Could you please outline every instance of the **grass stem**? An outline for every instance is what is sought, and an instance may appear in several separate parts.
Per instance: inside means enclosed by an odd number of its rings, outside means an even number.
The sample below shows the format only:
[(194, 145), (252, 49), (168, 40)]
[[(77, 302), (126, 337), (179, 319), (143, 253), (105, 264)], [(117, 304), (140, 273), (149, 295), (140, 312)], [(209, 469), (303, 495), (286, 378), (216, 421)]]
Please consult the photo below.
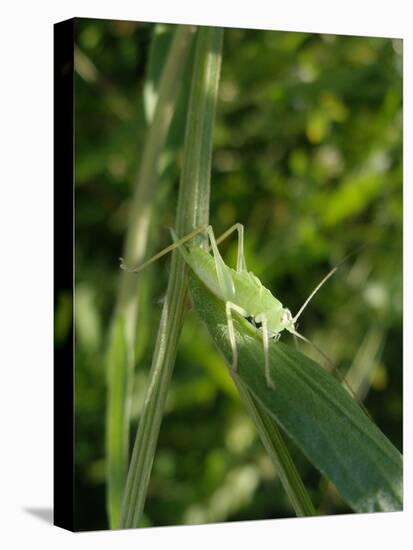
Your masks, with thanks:
[[(122, 271), (117, 302), (110, 327), (108, 348), (106, 358), (108, 395), (107, 400), (106, 436), (107, 480), (107, 507), (111, 529), (118, 527), (121, 503), (126, 479), (129, 446), (131, 381), (135, 363), (135, 344), (139, 305), (139, 277)], [(183, 25), (177, 26), (164, 67), (158, 90), (158, 98), (152, 122), (148, 129), (147, 135), (130, 211), (130, 221), (125, 241), (123, 254), (127, 262), (134, 264), (140, 262), (145, 256), (149, 223), (151, 215), (151, 199), (157, 182), (159, 157), (163, 149), (171, 122), (183, 72), (194, 32), (194, 27)]]
[[(172, 257), (170, 276), (151, 367), (148, 386), (139, 424), (128, 474), (119, 527), (130, 528), (139, 526), (146, 496), (168, 389), (175, 361), (177, 345), (182, 325), (187, 293), (186, 264), (176, 250)], [(197, 31), (196, 48), (186, 129), (184, 152), (184, 162), (179, 190), (176, 221), (176, 230), (179, 235), (183, 235), (199, 225), (209, 223), (210, 172), (212, 149), (212, 136), (219, 81), (223, 30), (216, 28), (202, 27)]]

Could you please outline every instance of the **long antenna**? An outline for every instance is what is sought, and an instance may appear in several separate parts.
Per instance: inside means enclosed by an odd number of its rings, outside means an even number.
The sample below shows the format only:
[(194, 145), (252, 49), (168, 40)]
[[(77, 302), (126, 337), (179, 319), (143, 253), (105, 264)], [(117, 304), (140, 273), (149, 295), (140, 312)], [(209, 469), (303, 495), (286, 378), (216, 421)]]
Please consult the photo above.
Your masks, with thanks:
[(336, 266), (327, 274), (311, 293), (297, 313), (293, 319), (294, 324), (295, 323), (311, 300), (318, 291), (331, 276), (337, 271), (338, 267), (339, 266)]
[(333, 370), (341, 384), (344, 385), (351, 396), (357, 403), (361, 408), (366, 415), (371, 419), (371, 415), (363, 404), (358, 398), (356, 394), (347, 381), (344, 374), (343, 376), (336, 367), (331, 359), (317, 346), (312, 342), (298, 332), (294, 331), (292, 334), (305, 342), (311, 346), (329, 363), (331, 370)]
[(329, 363), (331, 368), (335, 370), (334, 364), (332, 360), (317, 346), (305, 337), (299, 333), (295, 331), (291, 333), (311, 346)]
[(372, 244), (368, 242), (363, 244), (345, 256), (342, 261), (333, 268), (322, 280), (316, 287), (309, 296), (293, 319), (294, 323), (295, 323), (311, 300), (318, 291), (324, 284), (338, 269), (340, 267), (352, 256), (356, 254), (366, 247)]

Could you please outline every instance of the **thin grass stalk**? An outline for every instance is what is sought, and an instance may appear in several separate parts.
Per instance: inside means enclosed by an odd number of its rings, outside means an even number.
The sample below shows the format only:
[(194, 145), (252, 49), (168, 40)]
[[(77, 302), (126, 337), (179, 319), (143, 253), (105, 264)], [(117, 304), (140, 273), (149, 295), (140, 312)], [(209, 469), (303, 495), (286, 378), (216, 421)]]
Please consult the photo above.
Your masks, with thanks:
[[(170, 275), (154, 352), (147, 391), (139, 424), (128, 474), (119, 527), (126, 528), (138, 527), (142, 516), (167, 393), (175, 361), (177, 345), (182, 325), (187, 295), (187, 266), (178, 251), (172, 255)], [(199, 225), (209, 223), (210, 171), (212, 150), (212, 135), (218, 91), (223, 29), (203, 27), (198, 30), (190, 99), (187, 120), (184, 153), (184, 161), (177, 206), (176, 229), (178, 235), (183, 235)]]
[[(111, 528), (118, 527), (120, 510), (127, 472), (130, 422), (130, 405), (131, 381), (135, 363), (135, 343), (139, 304), (139, 278), (122, 271), (116, 308), (111, 323), (109, 345), (106, 359), (108, 391), (106, 425), (107, 493), (107, 509)], [(168, 133), (180, 85), (181, 78), (189, 52), (195, 27), (177, 25), (159, 85), (158, 98), (152, 122), (148, 129), (146, 140), (131, 206), (130, 221), (125, 241), (123, 255), (126, 261), (132, 265), (141, 262), (146, 251), (149, 222), (151, 215), (151, 200), (158, 176), (158, 164)]]

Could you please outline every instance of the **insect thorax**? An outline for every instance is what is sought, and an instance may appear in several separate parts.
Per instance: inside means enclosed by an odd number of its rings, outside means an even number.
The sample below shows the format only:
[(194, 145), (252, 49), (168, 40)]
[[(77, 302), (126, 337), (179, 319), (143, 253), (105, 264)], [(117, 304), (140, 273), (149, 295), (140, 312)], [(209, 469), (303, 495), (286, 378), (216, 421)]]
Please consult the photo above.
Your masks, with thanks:
[(275, 308), (271, 310), (267, 313), (268, 327), (269, 332), (274, 336), (278, 334), (284, 330), (287, 330), (291, 332), (294, 331), (294, 323), (292, 315), (289, 309), (281, 307), (282, 308)]

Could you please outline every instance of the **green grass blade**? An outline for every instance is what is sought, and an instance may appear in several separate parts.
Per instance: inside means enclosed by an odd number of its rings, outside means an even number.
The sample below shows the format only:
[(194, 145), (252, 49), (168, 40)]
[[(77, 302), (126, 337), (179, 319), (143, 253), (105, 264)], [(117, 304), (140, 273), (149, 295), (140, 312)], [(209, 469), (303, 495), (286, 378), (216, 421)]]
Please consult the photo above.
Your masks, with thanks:
[(126, 474), (128, 437), (129, 427), (128, 417), (126, 413), (128, 368), (127, 347), (125, 339), (125, 325), (123, 317), (117, 313), (113, 319), (110, 329), (108, 350), (106, 356), (106, 365), (108, 385), (108, 393), (106, 415), (106, 432), (107, 488), (106, 497), (107, 511), (111, 528), (115, 526), (118, 518)]
[[(116, 308), (111, 323), (106, 361), (108, 390), (106, 424), (107, 494), (107, 507), (111, 529), (118, 526), (121, 503), (125, 484), (128, 461), (130, 418), (130, 394), (131, 380), (135, 362), (135, 343), (139, 304), (138, 277), (122, 272)], [(151, 199), (158, 176), (158, 164), (168, 133), (179, 89), (180, 79), (189, 52), (194, 29), (190, 26), (177, 26), (164, 67), (157, 92), (157, 101), (153, 116), (152, 123), (149, 128), (131, 207), (130, 222), (127, 232), (123, 254), (127, 263), (133, 265), (141, 261), (145, 254), (149, 221), (151, 213)]]
[(288, 450), (276, 423), (266, 410), (244, 384), (239, 377), (235, 376), (233, 378), (239, 392), (242, 400), (254, 422), (263, 444), (274, 464), (278, 475), (297, 516), (313, 516), (317, 514)]
[[(187, 292), (186, 266), (178, 251), (172, 257), (170, 276), (153, 357), (148, 387), (141, 415), (128, 474), (120, 521), (120, 527), (125, 528), (138, 527), (144, 505), (168, 388), (175, 360), (177, 344), (181, 329), (185, 307)], [(211, 154), (212, 150), (212, 134), (219, 81), (222, 41), (222, 29), (203, 27), (197, 31), (196, 49), (187, 122), (184, 153), (184, 161), (177, 207), (176, 229), (178, 234), (184, 234), (199, 225), (208, 223)]]
[[(299, 352), (280, 342), (270, 344), (270, 367), (275, 390), (268, 387), (264, 375), (264, 359), (260, 334), (246, 320), (234, 315), (238, 354), (238, 366), (237, 375), (256, 400), (285, 431), (318, 470), (335, 485), (340, 494), (353, 510), (358, 512), (395, 511), (402, 509), (402, 457), (399, 452), (342, 387), (339, 382), (317, 364)], [(232, 355), (228, 340), (224, 304), (208, 291), (196, 276), (191, 275), (191, 292), (195, 308), (205, 323), (217, 346), (230, 364)]]

